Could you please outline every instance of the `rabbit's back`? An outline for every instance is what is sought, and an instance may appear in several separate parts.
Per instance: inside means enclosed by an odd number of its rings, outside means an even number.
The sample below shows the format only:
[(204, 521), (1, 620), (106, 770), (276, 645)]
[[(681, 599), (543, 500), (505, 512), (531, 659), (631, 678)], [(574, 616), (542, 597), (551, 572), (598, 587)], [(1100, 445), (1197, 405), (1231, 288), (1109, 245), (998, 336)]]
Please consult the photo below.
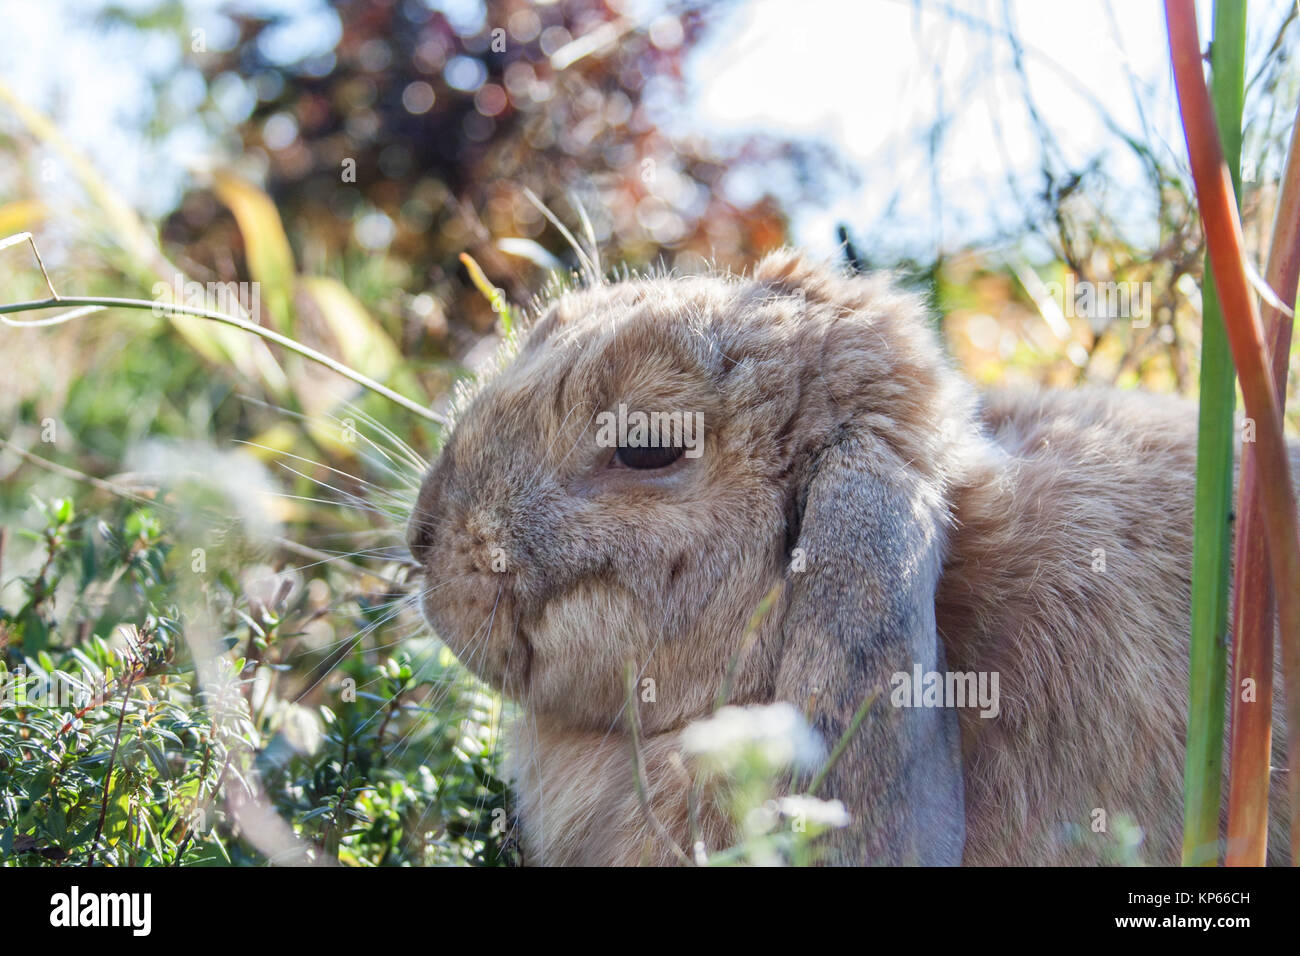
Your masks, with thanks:
[[(990, 452), (953, 497), (957, 522), (936, 608), (951, 669), (999, 674), (1000, 714), (985, 720), (972, 708), (961, 713), (967, 800), (966, 863), (1098, 862), (1118, 858), (1119, 817), (1126, 814), (1144, 833), (1141, 856), (1151, 863), (1177, 863), (1180, 845), (1196, 443), (1196, 408), (1188, 403), (1136, 393), (1084, 389), (1071, 392), (993, 392), (981, 404)], [(1275, 850), (1286, 844), (1275, 813)], [(1278, 746), (1274, 765), (1284, 763)]]

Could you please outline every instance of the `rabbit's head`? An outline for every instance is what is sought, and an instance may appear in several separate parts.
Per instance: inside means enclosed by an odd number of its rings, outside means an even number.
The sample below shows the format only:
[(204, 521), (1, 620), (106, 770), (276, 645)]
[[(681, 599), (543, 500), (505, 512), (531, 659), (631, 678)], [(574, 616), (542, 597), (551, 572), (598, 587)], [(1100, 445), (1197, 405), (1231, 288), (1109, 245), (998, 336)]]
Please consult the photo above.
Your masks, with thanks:
[[(819, 515), (830, 527), (810, 537), (802, 526), (812, 510), (826, 507), (809, 500), (810, 487), (829, 451), (851, 444), (873, 473), (908, 486), (905, 508), (937, 515), (969, 413), (965, 390), (949, 371), (922, 308), (883, 279), (844, 277), (786, 250), (766, 257), (750, 277), (642, 278), (566, 292), (544, 309), (511, 355), (458, 401), (454, 427), (421, 489), (409, 528), (410, 548), (425, 572), (423, 607), (429, 622), (468, 668), (535, 711), (577, 726), (607, 727), (624, 703), (627, 664), (656, 681), (659, 705), (647, 719), (667, 725), (705, 712), (717, 694), (755, 609), (777, 583), (797, 577), (806, 566), (837, 559), (854, 566), (890, 558), (894, 544), (857, 540), (851, 513)], [(760, 643), (731, 697), (772, 696), (782, 651), (780, 635)], [(940, 531), (928, 524), (922, 545), (938, 552)]]

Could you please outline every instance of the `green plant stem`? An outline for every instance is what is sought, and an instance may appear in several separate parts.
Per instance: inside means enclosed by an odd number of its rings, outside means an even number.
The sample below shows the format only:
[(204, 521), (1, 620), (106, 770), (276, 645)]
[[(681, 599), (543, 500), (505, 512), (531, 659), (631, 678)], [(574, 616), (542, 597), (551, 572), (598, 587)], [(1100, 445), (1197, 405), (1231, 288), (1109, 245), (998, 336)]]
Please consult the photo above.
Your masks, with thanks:
[[(1207, 254), (1202, 299), (1202, 344), (1193, 569), (1188, 723), (1184, 775), (1184, 830), (1182, 859), (1183, 865), (1214, 865), (1218, 859), (1224, 728), (1233, 465), (1233, 442), (1236, 389), (1234, 368), (1213, 271)], [(1218, 0), (1214, 6), (1211, 89), (1218, 129), (1236, 195), (1240, 195), (1240, 154), (1245, 45), (1246, 7), (1242, 2)]]
[(810, 796), (815, 796), (844, 752), (866, 718), (872, 706), (879, 695), (879, 691), (872, 691), (862, 702), (846, 730), (840, 737), (828, 758), (809, 785), (807, 791)]

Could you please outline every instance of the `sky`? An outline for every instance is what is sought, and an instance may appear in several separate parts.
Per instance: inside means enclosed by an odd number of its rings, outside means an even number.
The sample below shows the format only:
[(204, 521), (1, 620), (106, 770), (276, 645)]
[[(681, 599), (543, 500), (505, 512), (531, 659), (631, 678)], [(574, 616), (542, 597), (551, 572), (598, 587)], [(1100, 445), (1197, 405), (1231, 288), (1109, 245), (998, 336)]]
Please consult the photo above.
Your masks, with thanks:
[[(1035, 103), (1065, 163), (1077, 169), (1099, 155), (1120, 185), (1140, 182), (1140, 166), (1117, 132), (1158, 144), (1165, 154), (1182, 165), (1185, 153), (1170, 70), (1162, 4), (1152, 0), (1033, 0), (913, 4), (902, 0), (764, 0), (741, 8), (733, 23), (716, 32), (694, 61), (691, 82), (697, 96), (686, 122), (715, 134), (760, 129), (825, 140), (843, 151), (864, 181), (818, 208), (801, 209), (794, 227), (801, 244), (821, 248), (833, 245), (835, 223), (890, 225), (890, 244), (932, 251), (987, 237), (1016, 222), (1022, 201), (1040, 186), (1038, 136), (1022, 103), (1010, 45), (1002, 36), (1006, 8), (1023, 39), (1025, 72)], [(1250, 50), (1264, 50), (1287, 12), (1288, 0), (1250, 3)], [(1115, 195), (1115, 204), (1137, 224), (1150, 209), (1145, 192), (1135, 188), (1132, 196)], [(930, 179), (931, 129), (942, 114), (950, 116), (938, 144), (939, 182)], [(1209, 3), (1201, 3), (1202, 38), (1208, 38)]]
[[(700, 122), (715, 130), (767, 128), (830, 141), (851, 157), (866, 179), (854, 190), (821, 209), (808, 209), (796, 225), (804, 244), (827, 242), (837, 221), (875, 223), (893, 202), (892, 227), (941, 244), (996, 225), (999, 209), (988, 201), (990, 184), (1002, 184), (1009, 168), (1031, 190), (1038, 147), (1035, 133), (1021, 110), (1007, 43), (993, 33), (1001, 24), (1000, 4), (958, 3), (956, 15), (924, 11), (904, 2), (843, 3), (832, 0), (770, 0), (744, 10), (735, 29), (721, 31), (694, 63)], [(1086, 0), (1069, 5), (1040, 1), (1012, 4), (1027, 47), (1026, 68), (1034, 94), (1066, 157), (1083, 164), (1097, 144), (1111, 139), (1092, 100), (1112, 105), (1112, 119), (1130, 129), (1141, 129), (1123, 64), (1128, 63), (1143, 86), (1164, 94), (1162, 57), (1127, 57), (1123, 46), (1164, 54), (1164, 26), (1159, 4), (1145, 0), (1126, 3), (1122, 33), (1110, 29), (1102, 2)], [(930, 127), (939, 115), (952, 114), (940, 141), (940, 198), (930, 177)], [(773, 71), (772, 63), (791, 62), (790, 70)]]
[[(1023, 39), (1025, 73), (1040, 115), (1063, 162), (1080, 165), (1099, 155), (1118, 184), (1133, 183), (1133, 194), (1111, 197), (1138, 229), (1145, 220), (1138, 165), (1117, 134), (1124, 131), (1157, 143), (1180, 163), (1184, 154), (1168, 67), (1162, 5), (1156, 0), (970, 0), (920, 4), (902, 0), (758, 0), (729, 7), (688, 65), (688, 103), (664, 110), (663, 123), (674, 132), (724, 138), (760, 131), (826, 143), (840, 154), (858, 182), (827, 179), (824, 194), (794, 209), (795, 241), (820, 253), (832, 250), (836, 223), (846, 222), (869, 243), (924, 255), (991, 238), (1013, 225), (1041, 182), (1037, 175), (1038, 137), (1024, 107), (1003, 25), (1010, 16)], [(130, 30), (103, 31), (90, 22), (96, 0), (0, 0), (0, 19), (8, 28), (0, 46), (0, 78), (39, 108), (54, 115), (74, 143), (89, 152), (108, 179), (152, 218), (167, 211), (195, 171), (211, 164), (213, 137), (194, 114), (203, 85), (166, 42), (147, 43)], [(293, 21), (267, 41), (286, 59), (330, 47), (338, 32), (337, 19), (320, 0), (237, 0), (229, 5), (290, 13)], [(147, 75), (173, 75), (167, 106), (179, 118), (164, 141), (149, 143), (135, 132), (150, 120)], [(190, 18), (214, 50), (232, 41), (217, 0), (189, 0)], [(1293, 0), (1253, 0), (1250, 49), (1265, 47)], [(783, 187), (778, 170), (733, 175), (725, 188), (741, 199)], [(485, 17), (479, 0), (407, 0), (445, 9), (456, 23), (475, 25)], [(232, 85), (215, 91), (230, 120), (238, 120), (252, 105), (247, 92)], [(626, 0), (629, 15), (649, 20), (659, 8), (659, 0)], [(1203, 37), (1207, 35), (1208, 2), (1201, 2)], [(940, 115), (949, 118), (938, 137), (931, 136)], [(125, 6), (151, 6), (150, 0), (123, 0)]]

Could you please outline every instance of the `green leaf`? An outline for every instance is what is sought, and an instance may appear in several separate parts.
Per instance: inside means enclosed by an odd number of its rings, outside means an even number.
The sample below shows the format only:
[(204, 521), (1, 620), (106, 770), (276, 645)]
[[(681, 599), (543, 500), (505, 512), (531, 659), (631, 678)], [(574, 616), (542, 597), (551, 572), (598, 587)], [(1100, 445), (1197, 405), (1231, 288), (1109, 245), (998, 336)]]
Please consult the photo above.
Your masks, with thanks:
[(26, 794), (28, 798), (34, 802), (40, 800), (48, 791), (53, 775), (53, 770), (41, 770), (36, 773), (26, 789)]
[(65, 808), (60, 804), (56, 802), (50, 809), (46, 816), (46, 829), (55, 842), (61, 846), (65, 845), (67, 841), (67, 820)]
[(120, 771), (114, 771), (103, 834), (107, 845), (114, 846), (125, 832), (130, 822), (130, 800), (131, 792), (127, 782), (126, 774)]
[(163, 753), (153, 744), (146, 742), (142, 742), (142, 746), (150, 761), (158, 771), (161, 776), (165, 779), (171, 779), (171, 770)]
[(165, 740), (175, 744), (179, 748), (183, 749), (185, 745), (181, 738), (171, 731), (159, 726), (155, 723), (150, 725), (148, 729), (153, 734)]

